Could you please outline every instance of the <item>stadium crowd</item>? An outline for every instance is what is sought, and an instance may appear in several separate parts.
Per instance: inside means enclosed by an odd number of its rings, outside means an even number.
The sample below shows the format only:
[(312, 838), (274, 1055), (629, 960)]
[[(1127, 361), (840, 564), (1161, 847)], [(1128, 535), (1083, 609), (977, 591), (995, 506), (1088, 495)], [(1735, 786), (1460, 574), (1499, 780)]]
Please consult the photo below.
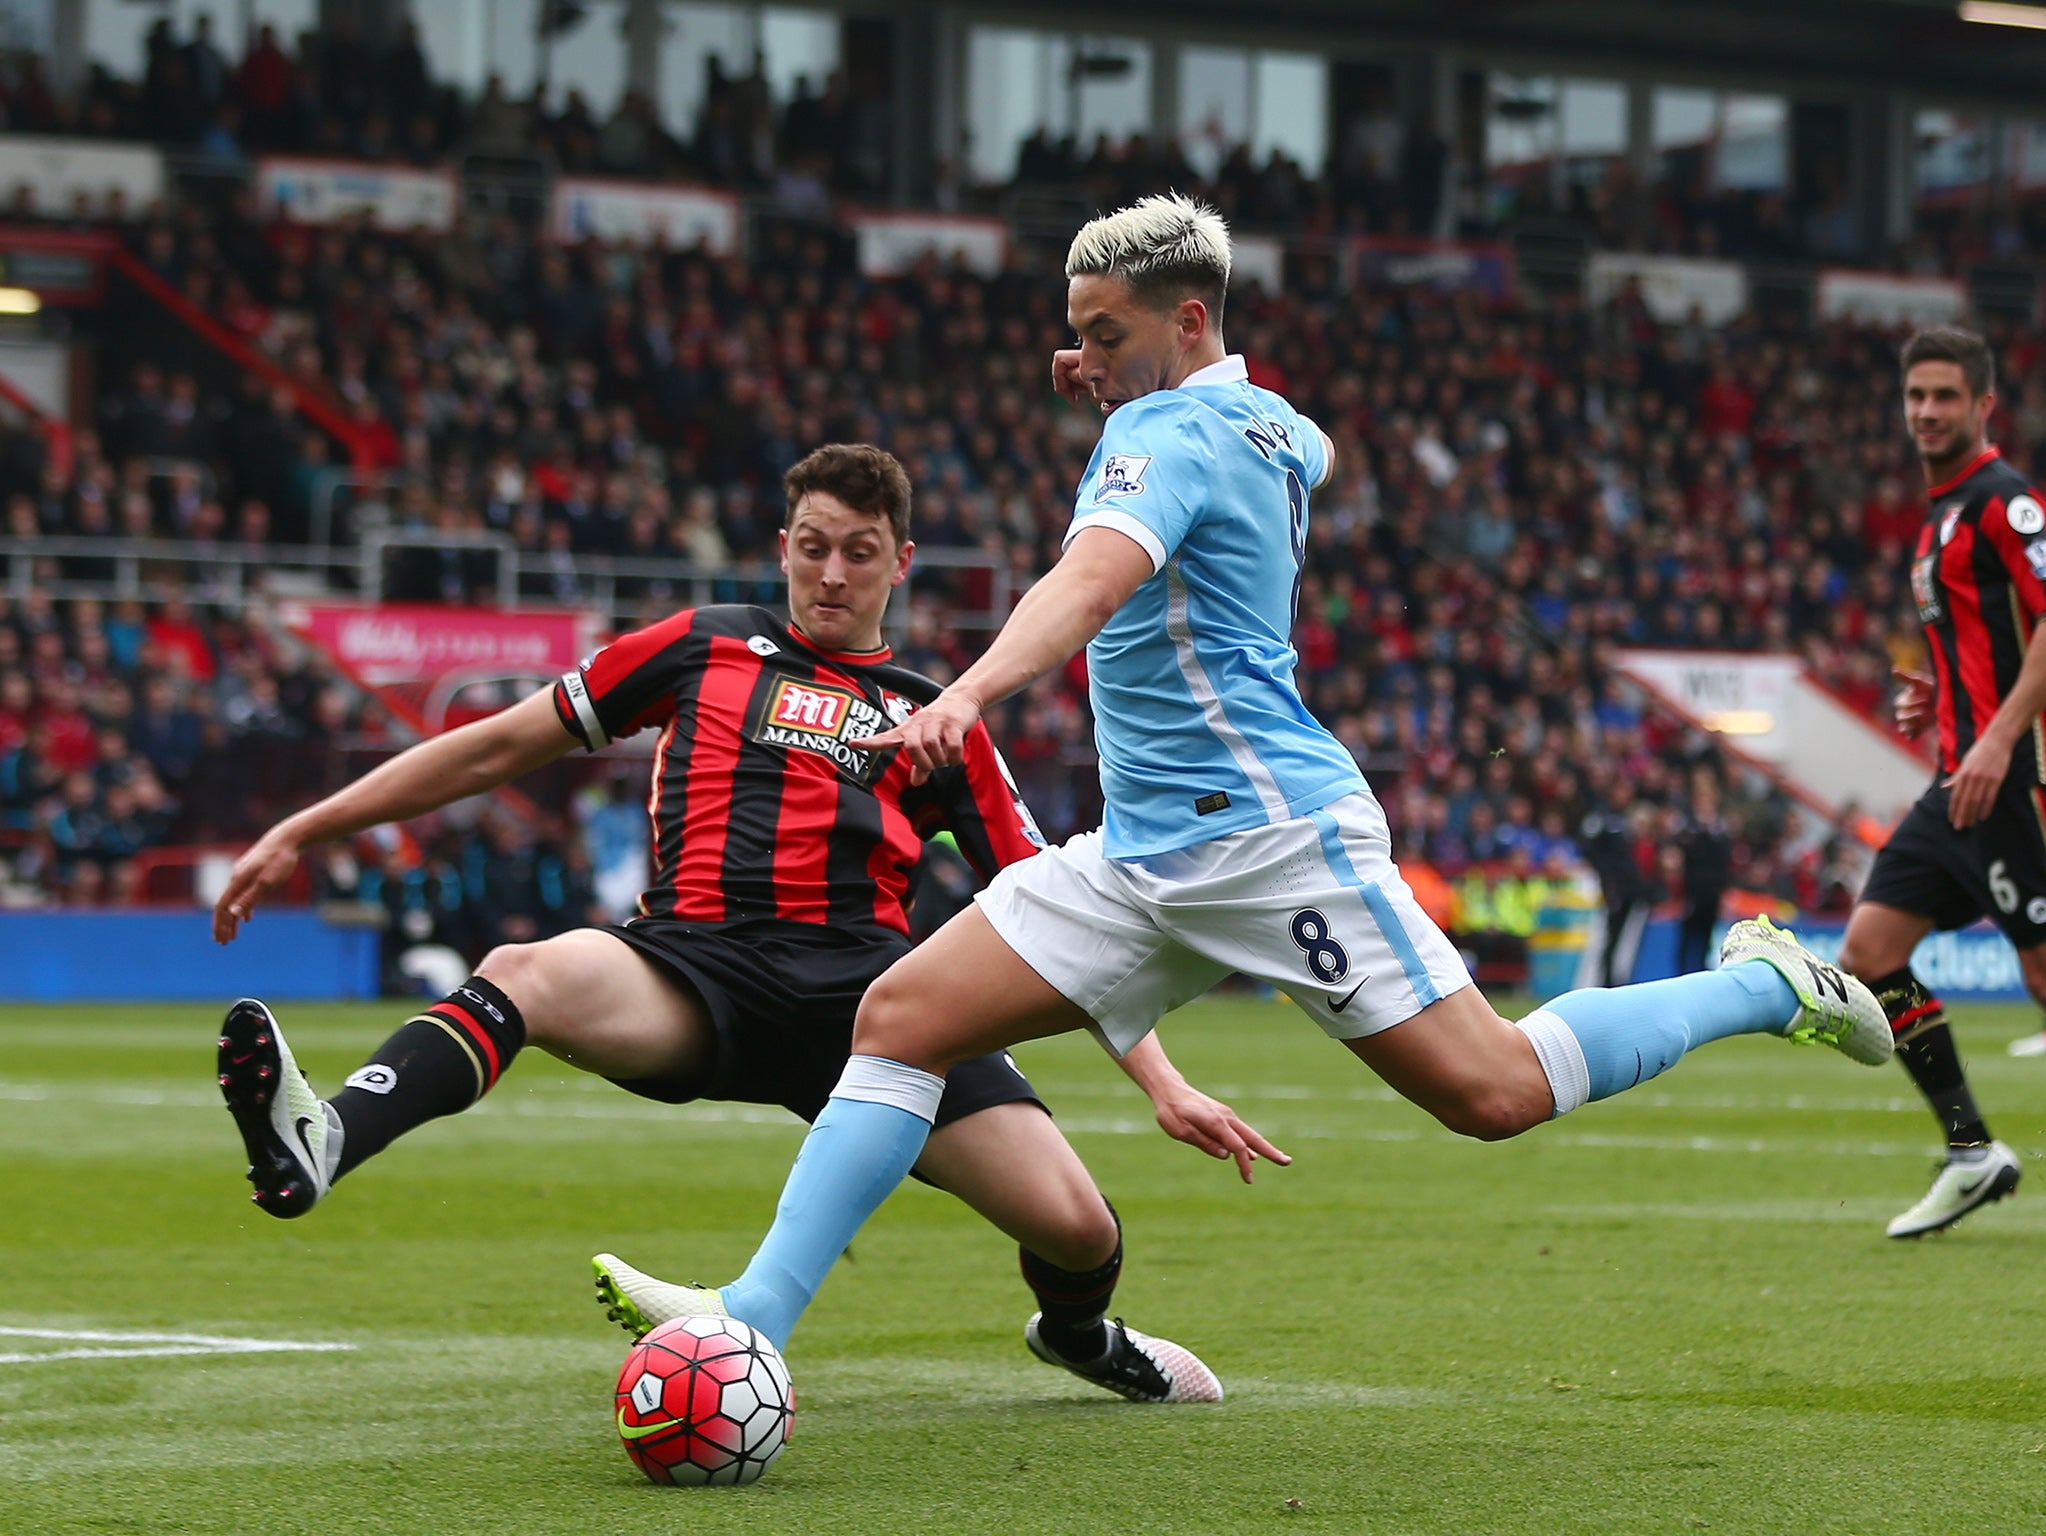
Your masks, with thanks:
[[(1424, 287), (1348, 291), (1308, 262), (1283, 295), (1239, 294), (1227, 325), (1255, 380), (1284, 392), (1335, 438), (1338, 473), (1314, 503), (1296, 640), (1306, 698), (1361, 760), (1388, 804), (1410, 875), (1458, 925), (1526, 930), (1542, 893), (1598, 879), (1611, 897), (1694, 904), (1723, 885), (1808, 908), (1838, 907), (1858, 885), (1862, 850), (1679, 723), (1639, 704), (1610, 661), (1619, 644), (1796, 650), (1855, 707), (1882, 716), (1890, 664), (1916, 654), (1901, 551), (1923, 515), (1914, 466), (1895, 419), (1893, 336), (1862, 327), (1659, 326), (1632, 289), (1596, 310), (1569, 296), (1503, 301)], [(181, 293), (344, 412), (385, 487), (358, 515), (426, 532), (501, 532), (522, 548), (522, 598), (589, 603), (588, 556), (721, 564), (773, 556), (781, 470), (817, 441), (870, 439), (901, 455), (919, 489), (918, 542), (981, 551), (1024, 583), (1052, 561), (1098, 426), (1049, 392), (1044, 359), (1067, 338), (1053, 267), (1027, 248), (993, 280), (928, 264), (901, 280), (866, 281), (829, 229), (772, 220), (745, 264), (685, 252), (558, 246), (506, 216), (434, 236), (263, 223), (245, 198), (222, 209), (161, 209), (126, 232), (140, 258)], [(16, 891), (82, 901), (137, 893), (133, 851), (147, 843), (231, 841), (335, 768), (334, 738), (389, 742), (373, 705), (200, 587), (149, 607), (18, 599), (0, 613), (0, 809)], [(6, 532), (300, 545), (320, 526), (314, 491), (341, 448), (253, 376), (225, 389), (108, 336), (100, 418), (68, 463), (40, 461), (26, 434), (0, 445)], [(995, 725), (1021, 785), (1053, 836), (1089, 824), (1096, 810), (1083, 673), (1076, 665), (1009, 704)], [(520, 832), (517, 818), (395, 859), (418, 910), (454, 911), (487, 887), (495, 837), (543, 850), (550, 869), (588, 871), (577, 837)], [(960, 667), (984, 633), (952, 620), (988, 608), (996, 591), (985, 568), (921, 578), (904, 658), (941, 679)], [(2046, 453), (2046, 352), (2030, 331), (2004, 330), (2001, 440), (2029, 469)], [(503, 596), (491, 561), (450, 553), (392, 570), (393, 595), (485, 603)], [(682, 585), (645, 574), (620, 581), (621, 623), (651, 618), (686, 599)], [(552, 923), (583, 908), (581, 872), (526, 902)], [(110, 574), (86, 557), (44, 568), (78, 581)], [(1088, 187), (1116, 198), (1144, 189), (1140, 178)], [(437, 858), (462, 880), (414, 876)]]
[[(33, 592), (22, 600), (0, 598), (0, 904), (119, 905), (192, 895), (193, 858), (162, 852), (245, 843), (277, 816), (336, 787), (399, 743), (375, 703), (271, 625), (177, 596), (151, 603), (79, 597), (60, 603)], [(418, 839), (357, 839), (309, 867), (302, 896), (380, 905), (394, 934), (467, 952), (557, 932), (587, 920), (596, 900), (592, 854), (617, 834), (593, 804), (591, 836), (569, 835), (559, 815), (534, 822), (498, 809), (423, 825)]]
[[(1691, 823), (1726, 823), (1737, 884), (1812, 906), (1851, 888), (1851, 854), (1775, 794), (1757, 797), (1709, 744), (1629, 703), (1606, 655), (1614, 644), (1795, 648), (1860, 708), (1883, 710), (1887, 668), (1916, 642), (1897, 574), (1920, 512), (1894, 417), (1888, 337), (1864, 330), (1782, 335), (1748, 323), (1720, 332), (1656, 326), (1631, 294), (1596, 312), (1573, 302), (1491, 305), (1465, 293), (1308, 291), (1239, 297), (1229, 325), (1256, 378), (1296, 399), (1338, 442), (1338, 474), (1315, 502), (1297, 639), (1307, 698), (1374, 773), (1414, 858), (1454, 876), (1471, 864), (1560, 877), (1582, 866), (1578, 832), (1625, 781), (1644, 885), (1682, 884), (1662, 854)], [(780, 469), (817, 440), (874, 439), (902, 455), (919, 487), (919, 542), (982, 549), (1025, 580), (1052, 560), (1096, 426), (1048, 393), (1042, 360), (1065, 338), (1056, 285), (1021, 267), (989, 282), (931, 265), (898, 282), (862, 282), (829, 240), (786, 227), (746, 266), (680, 253), (558, 248), (506, 225), (449, 239), (207, 220), (192, 212), (140, 228), (138, 250), (185, 294), (332, 396), (381, 443), (390, 517), (403, 527), (509, 533), (529, 554), (526, 596), (587, 600), (564, 556), (665, 556), (708, 565), (772, 554)], [(49, 464), (7, 496), (9, 531), (297, 542), (308, 536), (310, 475), (334, 450), (267, 389), (218, 395), (138, 358), (68, 471)], [(1013, 764), (1050, 830), (1064, 833), (1090, 817), (1085, 700), (1077, 669), (1020, 699), (999, 724)], [(313, 729), (320, 688), (264, 684), (265, 650), (223, 618), (210, 664), (183, 685), (211, 685), (216, 739), (242, 710)], [(17, 610), (14, 672), (42, 699), (43, 678), (94, 676), (99, 613), (59, 625)], [(2003, 337), (2013, 402), (1998, 435), (2029, 460), (2046, 438), (2046, 361), (2028, 335)], [(961, 665), (976, 637), (926, 602), (903, 647), (910, 662), (941, 677)], [(410, 572), (418, 598), (491, 601), (493, 569), (457, 557)], [(988, 605), (985, 571), (931, 587), (959, 610)], [(647, 618), (681, 599), (652, 579), (628, 597)]]
[[(635, 90), (601, 113), (574, 87), (551, 93), (543, 81), (521, 97), (494, 75), (472, 100), (434, 74), (416, 28), (408, 22), (388, 47), (372, 46), (344, 9), (293, 41), (260, 23), (239, 59), (231, 59), (204, 11), (183, 37), (166, 15), (149, 29), (140, 79), (124, 79), (96, 63), (75, 93), (53, 89), (45, 60), (25, 52), (0, 65), (0, 130), (151, 140), (230, 173), (258, 154), (280, 152), (437, 166), (458, 159), (512, 171), (556, 171), (684, 181), (748, 191), (799, 215), (828, 215), (833, 197), (883, 194), (891, 189), (890, 86), (857, 70), (834, 69), (822, 81), (803, 77), (778, 101), (761, 56), (741, 75), (710, 54), (692, 121), (672, 121)], [(1111, 208), (1162, 184), (1204, 195), (1241, 228), (1279, 230), (1295, 238), (1357, 233), (1406, 236), (1434, 233), (1441, 213), (1457, 236), (1484, 239), (1528, 223), (1575, 230), (1596, 247), (1781, 261), (1868, 261), (1905, 270), (1954, 272), (2037, 248), (2046, 232), (2046, 198), (1954, 195), (1921, 206), (1912, 235), (1886, 252), (1863, 248), (1839, 166), (1825, 166), (1813, 186), (1791, 193), (1718, 185), (1711, 139), (1665, 151), (1653, 179), (1641, 180), (1621, 155), (1573, 157), (1558, 177), (1546, 161), (1489, 168), (1463, 159), (1432, 129), (1406, 121), (1393, 107), (1389, 76), (1365, 92), (1334, 128), (1327, 168), (1318, 175), (1276, 147), (1262, 156), (1208, 132), (1203, 175), (1178, 143), (1142, 135), (1081, 141), (1041, 131), (1024, 141), (1007, 184), (971, 185), (955, 165), (939, 164), (932, 198), (947, 209), (1001, 213), (1012, 194), (1049, 194), (1061, 203)]]

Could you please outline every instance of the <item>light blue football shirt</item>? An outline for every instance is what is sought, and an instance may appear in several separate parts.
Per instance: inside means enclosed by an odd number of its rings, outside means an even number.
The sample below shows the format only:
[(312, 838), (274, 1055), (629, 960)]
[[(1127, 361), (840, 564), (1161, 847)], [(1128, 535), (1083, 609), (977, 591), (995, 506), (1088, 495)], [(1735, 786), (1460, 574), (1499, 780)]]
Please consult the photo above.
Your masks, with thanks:
[(1308, 512), (1308, 493), (1328, 472), (1325, 449), (1318, 429), (1276, 394), (1249, 384), (1242, 357), (1234, 354), (1189, 376), (1180, 386), (1131, 400), (1110, 414), (1081, 486), (1066, 542), (1091, 526), (1116, 529), (1147, 550), (1155, 571), (1086, 648), (1105, 803), (1104, 850), (1111, 858), (1142, 858), (1309, 812), (1367, 786), (1351, 754), (1309, 714), (1293, 681), (1297, 658), (1290, 643)]

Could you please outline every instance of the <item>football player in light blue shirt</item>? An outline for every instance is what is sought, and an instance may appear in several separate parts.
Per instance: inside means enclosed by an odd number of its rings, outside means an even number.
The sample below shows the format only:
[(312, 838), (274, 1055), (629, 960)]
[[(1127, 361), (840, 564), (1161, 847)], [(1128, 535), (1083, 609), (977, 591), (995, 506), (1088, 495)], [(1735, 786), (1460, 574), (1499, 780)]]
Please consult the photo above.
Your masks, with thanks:
[[(1220, 216), (1181, 197), (1152, 197), (1083, 227), (1068, 254), (1068, 312), (1080, 344), (1054, 357), (1053, 382), (1069, 399), (1094, 401), (1107, 418), (1060, 563), (1028, 592), (986, 654), (929, 706), (861, 747), (897, 749), (914, 777), (960, 760), (964, 736), (985, 709), (1086, 649), (1107, 809), (1104, 828), (1006, 869), (975, 904), (884, 974), (864, 997), (848, 1068), (793, 1167), (772, 1229), (741, 1278), (717, 1291), (637, 1277), (622, 1299), (650, 1322), (684, 1311), (728, 1311), (783, 1342), (838, 1254), (916, 1160), (951, 1064), (1029, 1039), (1086, 1027), (1118, 1054), (1133, 1047), (1163, 1015), (1234, 969), (1269, 980), (1394, 1087), (1461, 1134), (1500, 1140), (1652, 1077), (1704, 1041), (1752, 1032), (1823, 1041), (1870, 1065), (1891, 1055), (1890, 1026), (1869, 991), (1763, 921), (1734, 925), (1717, 971), (1625, 988), (1571, 992), (1518, 1022), (1496, 1014), (1394, 868), (1384, 817), (1348, 753), (1303, 707), (1290, 639), (1311, 495), (1333, 466), (1330, 440), (1279, 396), (1251, 385), (1220, 333), (1231, 251)], [(1061, 1364), (1098, 1380), (1130, 1354), (1127, 1340), (1098, 1366)], [(1234, 1127), (1220, 1126), (1213, 1153), (1241, 1152)]]
[(1353, 756), (1308, 714), (1292, 678), (1296, 660), (1289, 638), (1298, 590), (1310, 491), (1327, 479), (1332, 450), (1321, 432), (1278, 395), (1249, 384), (1241, 357), (1227, 357), (1198, 369), (1174, 388), (1155, 391), (1113, 409), (1084, 480), (1066, 545), (1095, 529), (1113, 529), (1141, 547), (1155, 571), (1087, 645), (1106, 806), (1104, 850), (1113, 859), (1155, 854), (1316, 809), (1366, 786)]

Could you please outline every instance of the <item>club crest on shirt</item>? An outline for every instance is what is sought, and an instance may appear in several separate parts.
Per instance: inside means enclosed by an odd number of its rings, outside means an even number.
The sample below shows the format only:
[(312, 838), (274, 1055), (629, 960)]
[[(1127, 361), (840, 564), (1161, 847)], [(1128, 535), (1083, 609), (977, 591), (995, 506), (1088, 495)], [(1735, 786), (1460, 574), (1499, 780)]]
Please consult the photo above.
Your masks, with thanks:
[(1964, 503), (1954, 502), (1943, 509), (1943, 517), (1939, 534), (1939, 544), (1943, 547), (1950, 542), (1964, 507)]
[(1111, 454), (1104, 459), (1095, 498), (1099, 501), (1132, 497), (1144, 493), (1144, 476), (1152, 459), (1149, 455)]

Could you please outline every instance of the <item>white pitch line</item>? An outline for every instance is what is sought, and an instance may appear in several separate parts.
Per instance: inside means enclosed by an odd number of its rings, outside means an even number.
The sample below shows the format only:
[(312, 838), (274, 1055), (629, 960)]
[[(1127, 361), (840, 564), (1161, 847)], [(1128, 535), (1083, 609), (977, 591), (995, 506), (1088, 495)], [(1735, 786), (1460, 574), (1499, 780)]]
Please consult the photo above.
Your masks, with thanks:
[(145, 1358), (218, 1354), (351, 1352), (356, 1346), (347, 1343), (271, 1340), (212, 1335), (0, 1326), (0, 1336), (82, 1344), (122, 1346), (111, 1348), (89, 1347), (59, 1350), (0, 1353), (0, 1364), (19, 1364), (78, 1359)]
[[(584, 1121), (638, 1121), (688, 1125), (718, 1125), (799, 1128), (800, 1120), (778, 1107), (708, 1101), (672, 1106), (627, 1099), (606, 1103), (590, 1102), (551, 1090), (486, 1099), (468, 1113), (492, 1119), (507, 1117)], [(1532, 1133), (1536, 1144), (1602, 1150), (1924, 1158), (1936, 1151), (1930, 1142), (1845, 1141), (1801, 1142), (1796, 1140), (1695, 1135), (1624, 1134), (1539, 1130)], [(69, 1084), (0, 1083), (0, 1100), (112, 1102), (151, 1107), (213, 1107), (218, 1100), (200, 1090), (188, 1095), (174, 1091), (81, 1089)], [(1396, 1143), (1433, 1140), (1449, 1143), (1464, 1140), (1443, 1129), (1334, 1125), (1324, 1122), (1284, 1125), (1274, 1132), (1280, 1139)], [(1150, 1119), (1060, 1115), (1058, 1125), (1071, 1133), (1143, 1137), (1162, 1134)], [(1855, 1107), (1868, 1110), (1913, 1107), (1901, 1100), (1864, 1103)]]

